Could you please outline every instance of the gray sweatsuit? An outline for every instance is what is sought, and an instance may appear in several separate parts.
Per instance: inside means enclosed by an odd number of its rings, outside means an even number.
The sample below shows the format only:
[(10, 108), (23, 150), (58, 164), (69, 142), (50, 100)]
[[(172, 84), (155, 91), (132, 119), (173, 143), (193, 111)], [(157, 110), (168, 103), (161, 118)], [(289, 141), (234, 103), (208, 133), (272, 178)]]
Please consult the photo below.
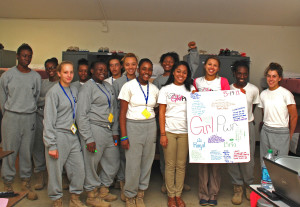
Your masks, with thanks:
[(77, 81), (73, 82), (72, 81), (71, 86), (75, 86), (77, 89), (78, 91), (78, 93), (82, 85), (79, 80)]
[[(125, 181), (125, 164), (126, 166), (125, 150), (121, 147), (121, 143), (119, 146), (120, 156), (120, 166), (117, 175), (117, 180), (120, 181)], [(121, 89), (126, 82), (131, 80), (132, 79), (128, 79), (126, 75), (123, 75), (123, 76), (119, 78), (113, 82), (113, 87), (117, 101), (117, 106), (119, 111), (120, 109), (120, 102), (117, 98), (121, 90)], [(119, 124), (119, 120), (117, 120), (118, 124), (118, 129), (120, 132)]]
[(39, 97), (41, 85), (41, 78), (39, 74), (32, 70), (28, 73), (23, 73), (18, 70), (16, 66), (15, 66), (3, 74), (0, 79), (0, 104), (3, 116), (2, 123), (2, 147), (4, 151), (11, 150), (15, 152), (7, 157), (3, 158), (1, 174), (2, 172), (2, 178), (6, 181), (12, 181), (16, 175), (15, 163), (18, 152), (19, 154), (19, 159), (20, 178), (27, 178), (31, 177), (32, 171), (32, 166), (31, 159), (35, 128), (36, 117), (35, 113), (37, 109), (37, 101)]
[(125, 196), (131, 198), (136, 196), (139, 190), (147, 190), (148, 188), (150, 177), (152, 164), (154, 159), (156, 143), (156, 133), (157, 131), (155, 118), (151, 119), (143, 120), (134, 120), (126, 119), (126, 125), (127, 135), (130, 139), (130, 150), (125, 150), (126, 159), (131, 161), (126, 163), (126, 180), (124, 188), (125, 192), (124, 191)]
[[(191, 70), (191, 72), (192, 76), (191, 74), (192, 79), (198, 78), (197, 77), (195, 74), (195, 73), (197, 70), (200, 64), (200, 55), (199, 55), (197, 47), (193, 49), (191, 49), (190, 48), (189, 53), (187, 57), (187, 61)], [(200, 74), (203, 75), (205, 74)]]
[[(43, 136), (45, 147), (45, 152), (48, 175), (48, 195), (52, 200), (56, 200), (62, 197), (63, 193), (62, 188), (62, 177), (63, 167), (65, 167), (70, 183), (69, 189), (70, 193), (80, 194), (83, 190), (83, 186), (85, 174), (84, 169), (84, 165), (81, 147), (77, 133), (73, 134), (70, 129), (74, 122), (73, 117), (73, 109), (71, 108), (71, 104), (69, 100), (58, 83), (57, 83), (47, 93), (45, 101), (44, 116), (44, 127)], [(72, 95), (73, 93), (76, 102), (78, 93), (77, 88), (72, 86), (69, 88), (64, 88), (74, 107), (74, 101)], [(57, 148), (59, 155), (58, 159), (53, 159), (48, 153), (49, 150), (56, 150)]]
[[(160, 167), (161, 173), (164, 177), (165, 175), (165, 164), (164, 153), (162, 145), (160, 143), (160, 133), (158, 136), (159, 139), (158, 142), (159, 147), (158, 145), (160, 156)], [(154, 79), (153, 84), (160, 90), (167, 81), (169, 77), (170, 76), (165, 76), (161, 75)], [(157, 129), (158, 131), (160, 130), (159, 121), (159, 116), (156, 116)]]
[[(83, 152), (84, 157), (86, 178), (85, 177), (84, 188), (86, 191), (90, 191), (103, 185), (108, 188), (111, 185), (120, 165), (120, 156), (118, 147), (114, 145), (113, 135), (119, 135), (118, 128), (118, 118), (119, 114), (117, 106), (117, 103), (112, 86), (108, 83), (104, 81), (102, 84), (97, 83), (91, 79), (81, 87), (78, 99), (78, 106), (76, 120), (79, 129)], [(85, 145), (92, 142), (95, 142), (97, 152), (92, 153), (87, 150)], [(97, 173), (97, 168), (100, 161), (102, 168), (99, 176)], [(108, 119), (110, 113), (113, 113), (113, 119), (111, 124)], [(109, 108), (108, 97), (111, 105)]]
[(35, 172), (36, 173), (47, 170), (46, 169), (45, 152), (45, 147), (43, 141), (43, 125), (44, 113), (45, 99), (46, 95), (50, 88), (52, 88), (57, 82), (58, 81), (52, 82), (47, 79), (42, 79), (41, 90), (39, 98), (37, 102), (37, 105), (38, 109), (36, 115), (36, 128), (33, 149), (34, 173)]

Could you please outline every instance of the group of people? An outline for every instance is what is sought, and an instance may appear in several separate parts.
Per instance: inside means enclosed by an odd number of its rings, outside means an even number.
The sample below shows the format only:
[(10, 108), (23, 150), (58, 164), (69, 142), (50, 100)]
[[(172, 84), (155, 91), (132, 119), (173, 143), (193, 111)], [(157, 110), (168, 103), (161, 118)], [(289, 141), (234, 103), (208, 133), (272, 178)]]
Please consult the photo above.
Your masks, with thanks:
[[(282, 67), (276, 63), (272, 63), (267, 67), (265, 74), (269, 88), (260, 94), (256, 86), (248, 82), (249, 74), (249, 62), (239, 60), (233, 64), (232, 71), (236, 81), (230, 86), (227, 79), (218, 75), (221, 65), (217, 56), (210, 56), (204, 63), (205, 76), (192, 79), (200, 60), (195, 42), (189, 42), (189, 62), (180, 61), (177, 52), (164, 53), (159, 60), (165, 72), (151, 83), (150, 79), (153, 71), (153, 62), (146, 58), (139, 60), (134, 53), (128, 53), (121, 59), (117, 56), (112, 56), (107, 63), (101, 60), (93, 62), (90, 67), (85, 59), (78, 61), (78, 71), (79, 81), (72, 82), (74, 75), (73, 63), (65, 60), (59, 64), (56, 58), (49, 59), (44, 63), (49, 79), (43, 79), (34, 71), (29, 68), (33, 52), (29, 45), (24, 44), (19, 47), (17, 53), (18, 65), (5, 72), (0, 79), (0, 105), (3, 116), (2, 125), (2, 150), (14, 150), (13, 154), (3, 159), (1, 172), (5, 191), (13, 191), (13, 183), (16, 172), (15, 165), (16, 157), (19, 152), (19, 166), (22, 183), (22, 190), (27, 190), (29, 199), (37, 199), (37, 193), (31, 188), (32, 158), (34, 162), (34, 169), (39, 181), (34, 189), (43, 189), (45, 172), (48, 171), (48, 194), (54, 206), (62, 206), (62, 177), (65, 171), (70, 182), (69, 189), (71, 196), (69, 206), (74, 207), (88, 206), (103, 207), (111, 206), (110, 202), (116, 200), (117, 196), (110, 193), (109, 187), (113, 184), (115, 178), (120, 185), (121, 191), (121, 200), (125, 201), (127, 207), (144, 207), (144, 195), (149, 185), (151, 171), (157, 140), (160, 145), (161, 170), (164, 180), (163, 186), (166, 190), (168, 198), (167, 207), (185, 207), (186, 205), (182, 198), (188, 152), (188, 136), (186, 96), (190, 93), (220, 90), (240, 90), (246, 94), (248, 110), (250, 157), (250, 163), (227, 164), (234, 188), (232, 203), (237, 205), (242, 203), (244, 184), (248, 200), (250, 196), (249, 185), (253, 183), (255, 141), (254, 118), (253, 112), (257, 104), (264, 111), (263, 120), (264, 124), (261, 131), (261, 158), (270, 147), (283, 155), (288, 153), (290, 139), (294, 132), (298, 117), (294, 97), (290, 92), (279, 85), (282, 75)], [(199, 173), (199, 205), (216, 206), (221, 183), (220, 164), (198, 164)], [(86, 206), (79, 198), (83, 191), (87, 192)]]

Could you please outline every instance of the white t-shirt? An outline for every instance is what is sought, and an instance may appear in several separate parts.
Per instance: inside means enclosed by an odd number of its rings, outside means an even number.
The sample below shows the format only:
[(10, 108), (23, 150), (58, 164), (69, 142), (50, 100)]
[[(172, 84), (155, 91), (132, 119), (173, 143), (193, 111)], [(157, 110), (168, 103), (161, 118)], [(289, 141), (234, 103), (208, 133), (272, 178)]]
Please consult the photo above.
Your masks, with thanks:
[(148, 119), (154, 118), (155, 117), (154, 108), (155, 107), (157, 106), (157, 102), (159, 90), (156, 86), (149, 82), (149, 90), (148, 103), (146, 108), (146, 102), (144, 94), (147, 96), (147, 85), (141, 85), (142, 88), (144, 92), (143, 94), (139, 84), (136, 79), (134, 79), (130, 81), (125, 83), (122, 88), (118, 97), (118, 99), (124, 100), (128, 102), (128, 108), (126, 116), (126, 118), (134, 120), (145, 120), (146, 118), (142, 113), (147, 107), (148, 113), (149, 111), (151, 115)]
[[(179, 134), (186, 133), (188, 132), (187, 125), (187, 110), (186, 103), (187, 99), (186, 98), (187, 96), (190, 92), (186, 90), (185, 86), (183, 85), (179, 86), (172, 83), (172, 84), (162, 87), (160, 91), (159, 92), (158, 103), (161, 104), (165, 104), (167, 105), (166, 109), (165, 118), (165, 130), (172, 133)], [(191, 91), (195, 89), (191, 86)]]
[(221, 79), (220, 77), (216, 77), (215, 79), (211, 81), (207, 81), (203, 75), (202, 77), (200, 77), (195, 80), (196, 86), (199, 92), (212, 91), (217, 91), (221, 90)]
[(111, 85), (113, 85), (113, 83), (116, 79), (115, 80), (112, 76), (104, 80), (105, 81)]
[(288, 110), (287, 106), (295, 103), (294, 97), (291, 92), (281, 86), (275, 90), (272, 91), (268, 89), (264, 90), (260, 95), (260, 102), (258, 106), (259, 107), (264, 109), (264, 115), (263, 120), (264, 124), (270, 127), (288, 127), (289, 125), (289, 117)]
[[(250, 83), (246, 83), (248, 84), (243, 88), (246, 92), (247, 105), (248, 111), (248, 122), (250, 122), (254, 120), (253, 109), (253, 104), (259, 104), (260, 99), (259, 98), (259, 89), (254, 85)], [(241, 90), (238, 88), (234, 87), (234, 84), (231, 84), (230, 87), (231, 90)]]

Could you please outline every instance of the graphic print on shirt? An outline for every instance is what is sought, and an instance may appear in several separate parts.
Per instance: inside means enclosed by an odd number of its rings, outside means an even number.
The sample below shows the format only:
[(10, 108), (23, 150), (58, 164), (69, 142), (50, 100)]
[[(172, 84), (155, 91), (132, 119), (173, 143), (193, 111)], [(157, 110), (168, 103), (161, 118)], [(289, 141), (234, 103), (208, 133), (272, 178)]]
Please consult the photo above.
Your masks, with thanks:
[(169, 98), (171, 102), (175, 102), (175, 103), (179, 101), (186, 101), (186, 97), (180, 94), (172, 93), (171, 92), (168, 96), (168, 100)]

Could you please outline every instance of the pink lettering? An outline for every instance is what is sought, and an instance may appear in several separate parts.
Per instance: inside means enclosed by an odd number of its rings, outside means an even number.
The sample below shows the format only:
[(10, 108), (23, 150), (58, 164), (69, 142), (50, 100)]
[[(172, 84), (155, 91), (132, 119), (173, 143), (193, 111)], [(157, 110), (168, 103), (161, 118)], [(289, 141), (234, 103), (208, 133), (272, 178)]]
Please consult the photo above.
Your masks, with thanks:
[(197, 116), (195, 116), (191, 119), (190, 123), (190, 127), (191, 131), (194, 135), (198, 135), (202, 133), (204, 134), (213, 133), (213, 117), (211, 117), (211, 124), (206, 124), (202, 125), (202, 121), (201, 117)]

